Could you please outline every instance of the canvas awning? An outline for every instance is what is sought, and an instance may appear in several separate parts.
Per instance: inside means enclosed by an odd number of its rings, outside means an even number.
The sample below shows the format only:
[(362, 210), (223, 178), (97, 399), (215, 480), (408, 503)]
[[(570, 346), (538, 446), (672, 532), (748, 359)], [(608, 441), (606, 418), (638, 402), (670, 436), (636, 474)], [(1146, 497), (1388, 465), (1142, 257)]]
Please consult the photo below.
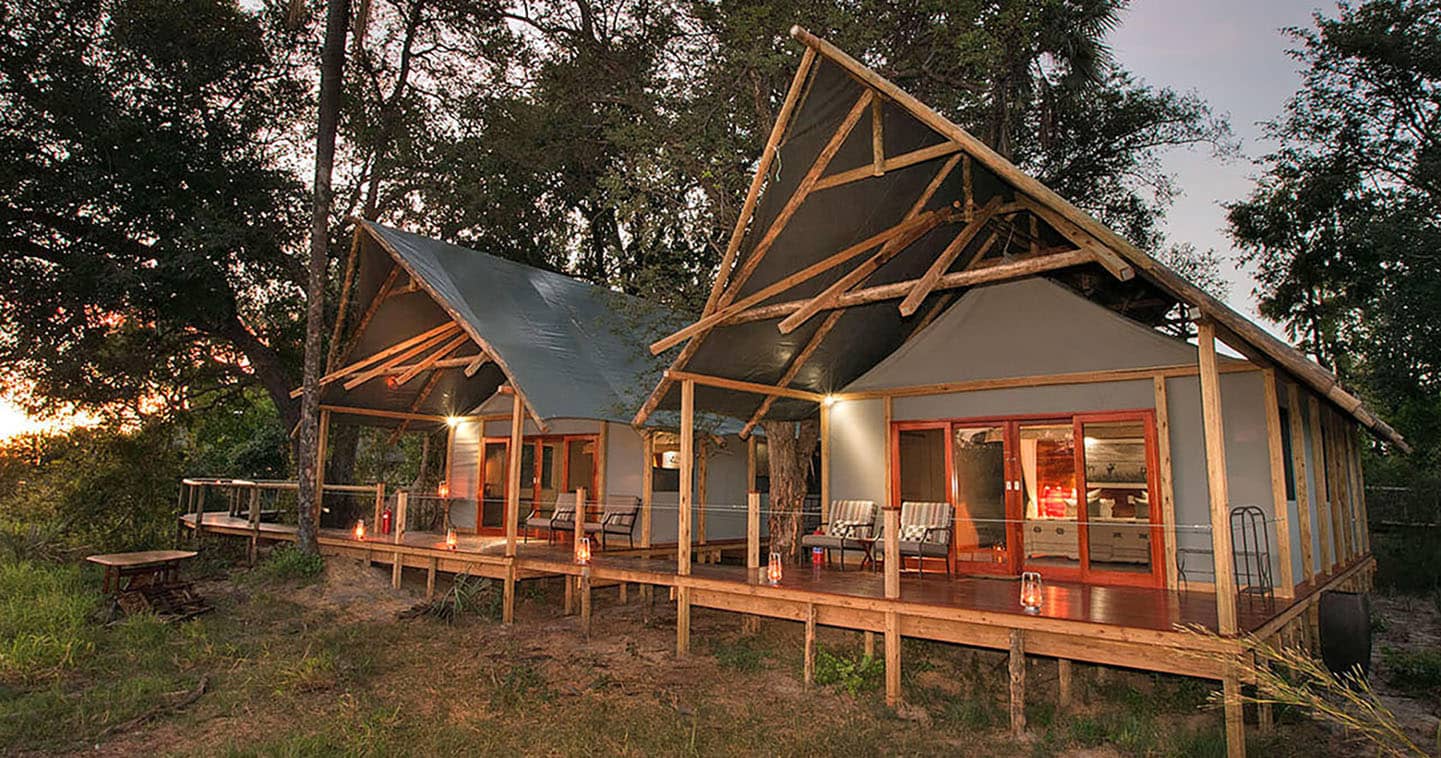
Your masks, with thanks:
[[(827, 42), (797, 27), (791, 34), (807, 48), (766, 148), (702, 319), (652, 346), (657, 353), (683, 344), (669, 370), (819, 395), (838, 391), (876, 365), (952, 303), (963, 287), (1030, 276), (1044, 276), (1137, 321), (1152, 326), (1180, 312), (1213, 322), (1225, 342), (1257, 363), (1276, 368), (1330, 401), (1387, 442), (1408, 450), (1401, 436), (1340, 385), (1334, 375), (1154, 259), (1028, 175), (955, 124)], [(742, 419), (801, 419), (817, 412), (814, 400), (743, 392), (702, 384), (696, 388), (696, 406)], [(635, 418), (640, 423), (655, 410), (679, 405), (673, 376), (662, 378)]]

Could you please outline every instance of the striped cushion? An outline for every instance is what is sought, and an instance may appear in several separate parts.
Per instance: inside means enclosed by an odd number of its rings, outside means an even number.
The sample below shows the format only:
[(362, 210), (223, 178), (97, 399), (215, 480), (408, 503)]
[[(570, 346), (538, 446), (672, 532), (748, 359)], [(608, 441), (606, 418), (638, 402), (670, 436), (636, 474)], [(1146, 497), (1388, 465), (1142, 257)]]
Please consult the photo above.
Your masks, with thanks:
[(556, 501), (552, 513), (552, 518), (567, 521), (573, 521), (574, 519), (576, 496), (574, 492), (564, 492), (557, 495)]
[[(902, 503), (900, 515), (900, 534), (902, 540), (906, 540), (907, 527), (935, 528), (951, 526), (953, 514), (950, 504), (943, 502), (920, 502), (908, 501)], [(945, 532), (931, 534), (931, 541), (943, 541), (947, 539)]]
[(632, 496), (613, 496), (610, 501), (604, 504), (602, 512), (602, 521), (606, 517), (614, 515), (619, 516), (634, 516), (640, 508), (640, 498)]
[[(846, 534), (850, 536), (869, 536), (875, 521), (876, 506), (872, 500), (834, 500), (831, 504), (828, 524), (826, 534)], [(848, 534), (845, 529), (844, 524), (860, 524)]]

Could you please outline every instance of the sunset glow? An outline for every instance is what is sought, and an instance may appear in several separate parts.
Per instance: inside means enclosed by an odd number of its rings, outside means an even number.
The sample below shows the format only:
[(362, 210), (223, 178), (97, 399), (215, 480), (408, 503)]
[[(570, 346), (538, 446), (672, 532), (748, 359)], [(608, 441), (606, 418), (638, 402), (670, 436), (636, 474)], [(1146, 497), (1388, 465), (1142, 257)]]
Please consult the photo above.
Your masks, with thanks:
[(91, 426), (99, 420), (87, 414), (75, 414), (45, 419), (37, 419), (30, 416), (22, 409), (7, 398), (0, 397), (0, 440), (7, 440), (17, 436), (35, 433), (61, 433), (77, 426)]

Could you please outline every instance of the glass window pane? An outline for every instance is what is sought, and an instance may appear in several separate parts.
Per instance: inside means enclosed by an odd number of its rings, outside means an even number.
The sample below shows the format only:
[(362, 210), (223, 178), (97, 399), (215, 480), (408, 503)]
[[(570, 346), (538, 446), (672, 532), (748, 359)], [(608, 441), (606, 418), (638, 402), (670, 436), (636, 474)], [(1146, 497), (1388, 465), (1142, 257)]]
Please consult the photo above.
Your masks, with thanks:
[(484, 487), (482, 497), (482, 510), (481, 527), (502, 527), (504, 523), (505, 492), (508, 456), (508, 443), (489, 443), (485, 446), (484, 469)]
[(1076, 489), (1075, 444), (1072, 424), (1023, 424), (1019, 430), (1019, 459), (1025, 522), (1023, 526), (1026, 564), (1032, 566), (1080, 567)]
[(958, 561), (1006, 563), (1008, 550), (1006, 514), (1004, 427), (957, 427), (952, 434), (953, 462), (957, 483), (957, 531), (955, 540)]
[(1121, 422), (1087, 423), (1083, 425), (1089, 556), (1090, 566), (1093, 570), (1151, 573), (1151, 505), (1145, 428), (1140, 421)]

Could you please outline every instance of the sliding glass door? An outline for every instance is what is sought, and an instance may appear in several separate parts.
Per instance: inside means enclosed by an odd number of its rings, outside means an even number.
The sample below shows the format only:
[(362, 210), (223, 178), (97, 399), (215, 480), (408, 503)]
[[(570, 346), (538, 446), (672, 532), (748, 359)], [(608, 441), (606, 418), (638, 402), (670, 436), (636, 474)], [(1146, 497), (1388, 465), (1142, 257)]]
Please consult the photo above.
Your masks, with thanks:
[(901, 501), (947, 501), (955, 507), (954, 558), (964, 572), (1012, 574), (1029, 569), (1050, 577), (1101, 583), (1158, 586), (1163, 584), (1160, 510), (1152, 507), (1155, 489), (1155, 433), (1151, 410), (1096, 414), (1076, 414), (1060, 417), (896, 422), (893, 490)]

